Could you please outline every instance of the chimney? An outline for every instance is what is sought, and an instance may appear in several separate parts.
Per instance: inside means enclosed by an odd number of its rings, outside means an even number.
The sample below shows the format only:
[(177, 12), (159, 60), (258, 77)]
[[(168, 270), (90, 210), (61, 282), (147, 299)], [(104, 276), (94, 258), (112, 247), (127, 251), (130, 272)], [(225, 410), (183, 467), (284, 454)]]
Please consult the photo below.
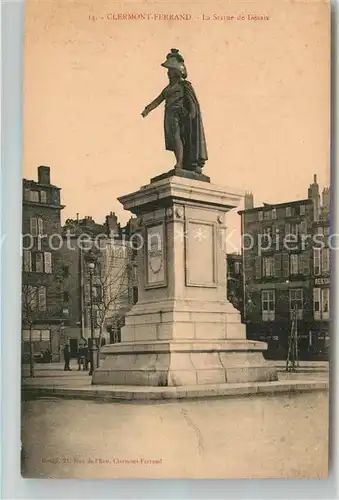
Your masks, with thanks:
[(319, 220), (320, 208), (320, 199), (319, 186), (317, 182), (317, 176), (318, 175), (314, 174), (314, 180), (313, 184), (311, 184), (308, 190), (308, 199), (312, 200), (313, 202), (314, 214), (313, 212), (314, 217), (314, 221), (318, 221)]
[(120, 225), (118, 224), (118, 220), (116, 215), (115, 213), (111, 211), (109, 215), (106, 216), (106, 226), (107, 234), (110, 235), (114, 235), (119, 236), (120, 232)]
[(246, 210), (254, 208), (254, 200), (253, 193), (251, 192), (245, 192), (244, 205), (244, 209)]
[(50, 167), (46, 166), (39, 166), (38, 169), (38, 183), (43, 184), (50, 184)]

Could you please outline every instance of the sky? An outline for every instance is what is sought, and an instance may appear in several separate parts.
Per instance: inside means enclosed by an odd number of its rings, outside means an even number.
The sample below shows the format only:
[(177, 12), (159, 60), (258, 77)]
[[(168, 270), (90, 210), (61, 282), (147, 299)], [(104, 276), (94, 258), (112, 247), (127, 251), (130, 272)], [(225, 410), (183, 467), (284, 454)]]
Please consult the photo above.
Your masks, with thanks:
[[(124, 224), (131, 214), (124, 211), (116, 198), (148, 183), (151, 177), (169, 170), (175, 163), (173, 154), (164, 149), (162, 105), (143, 120), (141, 111), (167, 84), (166, 70), (160, 66), (171, 48), (179, 48), (185, 59), (189, 80), (193, 84), (201, 107), (209, 158), (203, 169), (213, 183), (254, 192), (255, 206), (264, 202), (275, 203), (307, 198), (307, 189), (316, 172), (321, 187), (329, 185), (330, 103), (330, 38), (328, 4), (323, 1), (226, 1), (120, 2), (110, 1), (27, 0), (26, 8), (23, 128), (23, 177), (35, 180), (38, 165), (50, 165), (52, 183), (62, 187), (63, 219), (92, 215), (99, 223), (112, 210)], [(237, 212), (241, 205), (227, 216), (228, 229), (239, 236), (240, 222)], [(152, 20), (112, 20), (122, 13), (148, 14)], [(184, 14), (189, 20), (165, 20), (160, 14)], [(220, 20), (220, 16), (235, 16), (230, 20)], [(269, 17), (263, 20), (253, 20), (254, 16)]]

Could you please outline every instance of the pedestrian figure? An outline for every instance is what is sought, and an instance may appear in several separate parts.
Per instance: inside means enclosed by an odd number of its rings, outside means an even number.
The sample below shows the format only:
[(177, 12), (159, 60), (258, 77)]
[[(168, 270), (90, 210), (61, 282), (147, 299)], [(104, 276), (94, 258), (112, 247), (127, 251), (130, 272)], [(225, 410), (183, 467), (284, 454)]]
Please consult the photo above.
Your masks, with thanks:
[(85, 344), (80, 346), (79, 348), (78, 357), (78, 371), (82, 370), (81, 369), (82, 366), (84, 368), (82, 369), (88, 371), (88, 351), (87, 344), (85, 341)]
[(70, 351), (70, 347), (68, 343), (66, 343), (63, 350), (64, 358), (64, 363), (65, 361), (64, 367), (64, 371), (71, 371), (70, 365), (71, 355)]

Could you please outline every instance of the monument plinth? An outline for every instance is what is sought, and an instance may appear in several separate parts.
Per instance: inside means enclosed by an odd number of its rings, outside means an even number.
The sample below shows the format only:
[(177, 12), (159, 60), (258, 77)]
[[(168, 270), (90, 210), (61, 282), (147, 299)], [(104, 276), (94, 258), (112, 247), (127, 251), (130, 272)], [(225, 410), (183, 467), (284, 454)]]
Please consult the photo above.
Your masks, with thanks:
[(139, 300), (126, 315), (125, 325), (122, 329), (122, 342), (105, 346), (102, 350), (101, 366), (94, 372), (92, 384), (164, 386), (177, 386), (278, 380), (275, 366), (263, 358), (263, 351), (268, 347), (265, 343), (246, 340), (245, 326), (240, 322), (240, 314), (227, 299), (227, 278), (225, 245), (226, 213), (239, 204), (242, 193), (203, 181), (174, 175), (156, 180), (138, 190), (119, 199), (123, 206), (138, 217), (138, 234), (136, 241), (140, 248), (138, 254)]

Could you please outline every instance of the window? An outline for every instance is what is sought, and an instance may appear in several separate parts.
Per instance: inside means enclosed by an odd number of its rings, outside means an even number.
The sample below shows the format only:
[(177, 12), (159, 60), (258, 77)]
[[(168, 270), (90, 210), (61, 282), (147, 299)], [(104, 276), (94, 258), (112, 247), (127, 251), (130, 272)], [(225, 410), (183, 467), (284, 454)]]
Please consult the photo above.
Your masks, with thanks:
[(69, 276), (69, 268), (68, 266), (64, 266), (63, 269), (63, 276), (64, 278), (68, 278)]
[(30, 201), (39, 203), (39, 191), (30, 191)]
[(261, 221), (263, 220), (263, 213), (264, 212), (260, 211), (258, 213), (258, 220)]
[(274, 276), (274, 262), (275, 264), (274, 256), (269, 256), (267, 257), (263, 257), (263, 275), (267, 277), (271, 277)]
[(291, 275), (295, 275), (299, 274), (299, 254), (291, 254), (290, 257), (290, 273)]
[(69, 294), (68, 292), (64, 292), (63, 295), (63, 302), (66, 302), (66, 304), (69, 300)]
[(313, 260), (314, 274), (315, 276), (319, 276), (321, 273), (321, 261), (320, 256), (321, 258), (321, 249), (319, 248), (314, 248), (313, 255)]
[(330, 228), (327, 226), (326, 225), (323, 229), (323, 231), (325, 236), (329, 236), (330, 232)]
[(38, 227), (37, 218), (30, 218), (30, 230), (31, 236), (35, 237), (36, 236), (38, 235)]
[(41, 330), (33, 329), (32, 332), (32, 341), (40, 341), (41, 339)]
[(24, 190), (23, 197), (25, 201), (30, 201), (30, 190), (26, 188)]
[(234, 265), (234, 270), (235, 274), (240, 274), (240, 262), (235, 262)]
[(44, 341), (50, 341), (50, 330), (41, 330), (41, 340)]
[(24, 291), (25, 296), (23, 299), (27, 307), (31, 311), (46, 311), (46, 287), (42, 286), (37, 287), (35, 286), (28, 286)]
[(28, 311), (34, 311), (38, 310), (38, 298), (37, 287), (29, 286), (27, 286), (24, 290), (24, 294), (23, 301)]
[(313, 304), (314, 320), (328, 320), (330, 312), (330, 297), (329, 288), (321, 288), (317, 287), (313, 289)]
[(265, 321), (274, 321), (275, 317), (275, 291), (273, 290), (263, 290), (262, 293), (262, 320)]
[(24, 250), (23, 253), (23, 270), (26, 272), (31, 272), (32, 270), (32, 255), (30, 251), (26, 250)]
[(320, 235), (324, 235), (324, 228), (320, 226), (318, 227), (317, 228), (317, 234)]
[(286, 209), (285, 214), (286, 212), (286, 217), (290, 217), (292, 215), (292, 211), (291, 207), (286, 207)]
[(101, 286), (99, 285), (95, 285), (92, 287), (93, 301), (94, 302), (100, 302), (101, 300)]
[(47, 203), (47, 195), (46, 191), (40, 191), (40, 199), (41, 203)]
[(44, 263), (45, 273), (51, 274), (52, 272), (52, 254), (49, 252), (44, 252)]
[(264, 246), (264, 247), (262, 248), (266, 250), (270, 248), (272, 243), (272, 227), (265, 227), (267, 228), (263, 228), (263, 233), (261, 236), (261, 241)]
[(275, 207), (273, 210), (272, 208), (271, 215), (272, 219), (276, 219), (277, 217), (277, 213)]
[(38, 307), (40, 311), (45, 311), (46, 309), (46, 287), (42, 286), (39, 286), (38, 289)]
[(290, 226), (290, 233), (297, 236), (299, 233), (299, 225), (294, 223), (293, 222)]
[(329, 318), (330, 307), (329, 294), (329, 288), (323, 288), (322, 291), (322, 319), (328, 320)]
[(303, 317), (303, 289), (291, 289), (289, 292), (290, 314), (290, 318), (294, 317), (293, 316), (293, 312), (296, 311), (297, 313), (297, 319), (302, 319)]
[(313, 291), (313, 304), (314, 320), (320, 320), (321, 318), (321, 313), (320, 309), (321, 301), (321, 289), (319, 288), (314, 288)]
[(304, 275), (309, 275), (310, 273), (310, 266), (311, 252), (308, 250), (302, 252), (299, 263), (299, 272), (303, 274)]
[(39, 252), (35, 252), (37, 253), (34, 253), (35, 260), (34, 271), (39, 273), (43, 273), (44, 272), (43, 261), (43, 253)]
[(270, 220), (271, 215), (271, 211), (266, 210), (263, 212), (264, 220)]
[(300, 205), (300, 215), (304, 215), (305, 213), (306, 208), (305, 205)]
[(33, 237), (40, 235), (43, 235), (43, 222), (42, 218), (37, 218), (33, 217), (31, 218), (30, 219), (30, 232)]
[[(32, 340), (35, 341), (50, 341), (50, 330), (39, 330), (35, 329), (33, 330), (32, 331)], [(22, 340), (25, 341), (29, 342), (30, 340), (30, 331), (26, 329), (22, 331)]]

